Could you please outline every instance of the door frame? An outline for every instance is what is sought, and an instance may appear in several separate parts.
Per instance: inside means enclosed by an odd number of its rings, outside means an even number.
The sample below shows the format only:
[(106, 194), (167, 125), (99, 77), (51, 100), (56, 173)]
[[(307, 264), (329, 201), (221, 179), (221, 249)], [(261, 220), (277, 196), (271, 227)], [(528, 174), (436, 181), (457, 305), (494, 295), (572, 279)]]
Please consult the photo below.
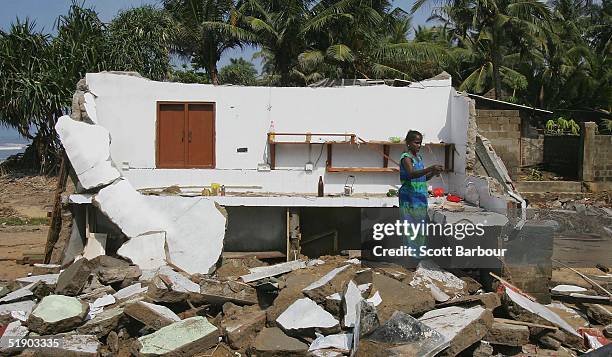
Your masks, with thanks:
[[(155, 145), (156, 159), (155, 157), (156, 164), (156, 168), (167, 169), (176, 169), (201, 168), (212, 169), (216, 168), (216, 102), (202, 101), (156, 101), (156, 130)], [(185, 160), (185, 165), (180, 167), (176, 166), (160, 166), (160, 150), (159, 146), (160, 138), (160, 106), (165, 104), (182, 104), (184, 107), (184, 130), (185, 146), (184, 150)], [(212, 105), (212, 122), (212, 164), (208, 165), (187, 165), (188, 151), (188, 131), (189, 127), (188, 108), (188, 104), (201, 104)]]

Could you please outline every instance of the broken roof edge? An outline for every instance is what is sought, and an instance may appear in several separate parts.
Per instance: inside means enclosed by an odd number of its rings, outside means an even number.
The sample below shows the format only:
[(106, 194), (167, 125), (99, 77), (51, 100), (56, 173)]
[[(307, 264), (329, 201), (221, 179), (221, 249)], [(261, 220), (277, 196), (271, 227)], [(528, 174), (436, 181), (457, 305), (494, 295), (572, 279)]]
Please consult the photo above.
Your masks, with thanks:
[[(102, 71), (98, 72), (90, 72), (85, 75), (86, 82), (88, 82), (91, 75), (105, 75), (124, 76), (131, 77), (150, 82), (187, 85), (196, 86), (225, 87), (258, 88), (281, 88), (285, 89), (298, 88), (310, 88), (314, 89), (323, 88), (371, 87), (377, 87), (402, 88), (423, 89), (441, 87), (452, 87), (452, 79), (450, 75), (444, 76), (445, 72), (431, 78), (418, 81), (411, 81), (400, 79), (325, 79), (313, 84), (304, 86), (293, 86), (285, 87), (260, 85), (250, 86), (246, 86), (230, 84), (224, 84), (216, 85), (208, 83), (190, 83), (170, 81), (158, 81), (143, 77), (139, 72), (119, 71)], [(317, 85), (318, 82), (332, 81), (331, 85)], [(342, 85), (333, 84), (337, 81), (342, 81)], [(394, 85), (398, 82), (404, 83), (404, 85)], [(388, 86), (387, 82), (394, 83)], [(348, 83), (353, 81), (353, 85)], [(362, 84), (354, 84), (356, 83), (364, 83)]]
[(494, 103), (505, 105), (517, 108), (533, 111), (538, 112), (544, 114), (553, 114), (553, 112), (548, 110), (532, 107), (500, 100), (494, 99), (479, 95), (471, 93), (467, 93), (467, 94), (470, 98), (482, 100), (487, 101)]

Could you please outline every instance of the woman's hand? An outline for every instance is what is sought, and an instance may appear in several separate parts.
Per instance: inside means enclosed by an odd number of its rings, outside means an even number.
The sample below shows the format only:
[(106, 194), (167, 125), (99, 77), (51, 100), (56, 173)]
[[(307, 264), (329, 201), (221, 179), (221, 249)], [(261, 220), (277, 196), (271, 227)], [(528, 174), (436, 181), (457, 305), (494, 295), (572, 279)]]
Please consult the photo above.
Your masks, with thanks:
[(432, 165), (427, 168), (429, 174), (433, 176), (436, 176), (443, 172), (444, 168), (440, 165)]

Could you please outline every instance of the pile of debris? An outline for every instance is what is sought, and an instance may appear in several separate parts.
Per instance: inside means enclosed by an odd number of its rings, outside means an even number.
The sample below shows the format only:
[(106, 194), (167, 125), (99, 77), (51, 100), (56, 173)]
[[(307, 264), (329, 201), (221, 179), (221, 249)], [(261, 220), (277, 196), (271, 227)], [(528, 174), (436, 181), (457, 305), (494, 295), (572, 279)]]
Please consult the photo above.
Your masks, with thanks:
[(588, 289), (567, 285), (556, 286), (552, 291), (558, 295), (579, 299), (592, 293), (593, 303), (568, 303), (564, 298), (545, 306), (501, 279), (495, 292), (484, 292), (481, 285), (469, 276), (458, 276), (442, 269), (430, 261), (422, 261), (415, 271), (391, 264), (371, 266), (354, 258), (331, 256), (313, 260), (299, 260), (269, 265), (257, 259), (224, 259), (223, 264), (212, 274), (189, 274), (167, 265), (152, 271), (143, 270), (125, 259), (102, 255), (93, 259), (81, 258), (61, 271), (58, 265), (36, 265), (35, 274), (1, 286), (0, 311), (1, 328), (0, 354), (17, 354), (34, 345), (14, 343), (15, 339), (54, 337), (62, 342), (46, 349), (47, 353), (66, 353), (79, 356), (184, 355), (230, 356), (234, 355), (277, 356), (297, 355), (330, 356), (354, 355), (361, 356), (455, 356), (461, 353), (476, 356), (532, 354), (574, 356), (591, 349), (604, 348), (612, 331), (612, 310), (609, 297), (598, 297)]

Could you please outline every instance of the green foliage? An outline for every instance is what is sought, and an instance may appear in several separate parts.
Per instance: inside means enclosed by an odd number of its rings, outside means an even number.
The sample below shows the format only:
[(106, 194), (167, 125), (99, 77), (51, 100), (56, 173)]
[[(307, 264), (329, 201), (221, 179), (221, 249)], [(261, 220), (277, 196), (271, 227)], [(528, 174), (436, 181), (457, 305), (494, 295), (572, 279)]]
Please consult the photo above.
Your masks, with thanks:
[(527, 178), (527, 181), (543, 181), (544, 179), (544, 177), (541, 171), (537, 169), (531, 169)]
[(49, 224), (49, 219), (45, 217), (24, 218), (20, 217), (2, 217), (0, 220), (0, 226), (13, 226), (36, 225), (45, 225)]
[(169, 48), (172, 37), (172, 28), (167, 16), (158, 9), (146, 7), (125, 11), (112, 21), (109, 26), (101, 22), (95, 11), (73, 2), (67, 14), (60, 16), (56, 22), (57, 35), (53, 36), (36, 31), (34, 22), (27, 20), (17, 20), (6, 33), (0, 30), (0, 124), (17, 129), (24, 136), (32, 139), (33, 143), (23, 156), (29, 167), (45, 172), (51, 172), (57, 168), (57, 160), (61, 154), (54, 127), (58, 118), (65, 113), (69, 113), (76, 84), (86, 73), (107, 70), (135, 71), (155, 79), (166, 79), (169, 68)]
[(556, 118), (558, 119), (552, 120), (548, 120), (546, 124), (546, 134), (551, 135), (580, 135), (580, 126), (572, 119), (561, 117)]
[(168, 80), (174, 82), (188, 83), (211, 84), (209, 76), (205, 72), (197, 71), (192, 68), (188, 68), (187, 65), (183, 65), (181, 69), (172, 69), (169, 76)]
[(252, 63), (241, 58), (236, 59), (232, 58), (229, 64), (221, 69), (219, 75), (220, 84), (231, 84), (247, 86), (251, 86), (256, 84), (257, 71)]

